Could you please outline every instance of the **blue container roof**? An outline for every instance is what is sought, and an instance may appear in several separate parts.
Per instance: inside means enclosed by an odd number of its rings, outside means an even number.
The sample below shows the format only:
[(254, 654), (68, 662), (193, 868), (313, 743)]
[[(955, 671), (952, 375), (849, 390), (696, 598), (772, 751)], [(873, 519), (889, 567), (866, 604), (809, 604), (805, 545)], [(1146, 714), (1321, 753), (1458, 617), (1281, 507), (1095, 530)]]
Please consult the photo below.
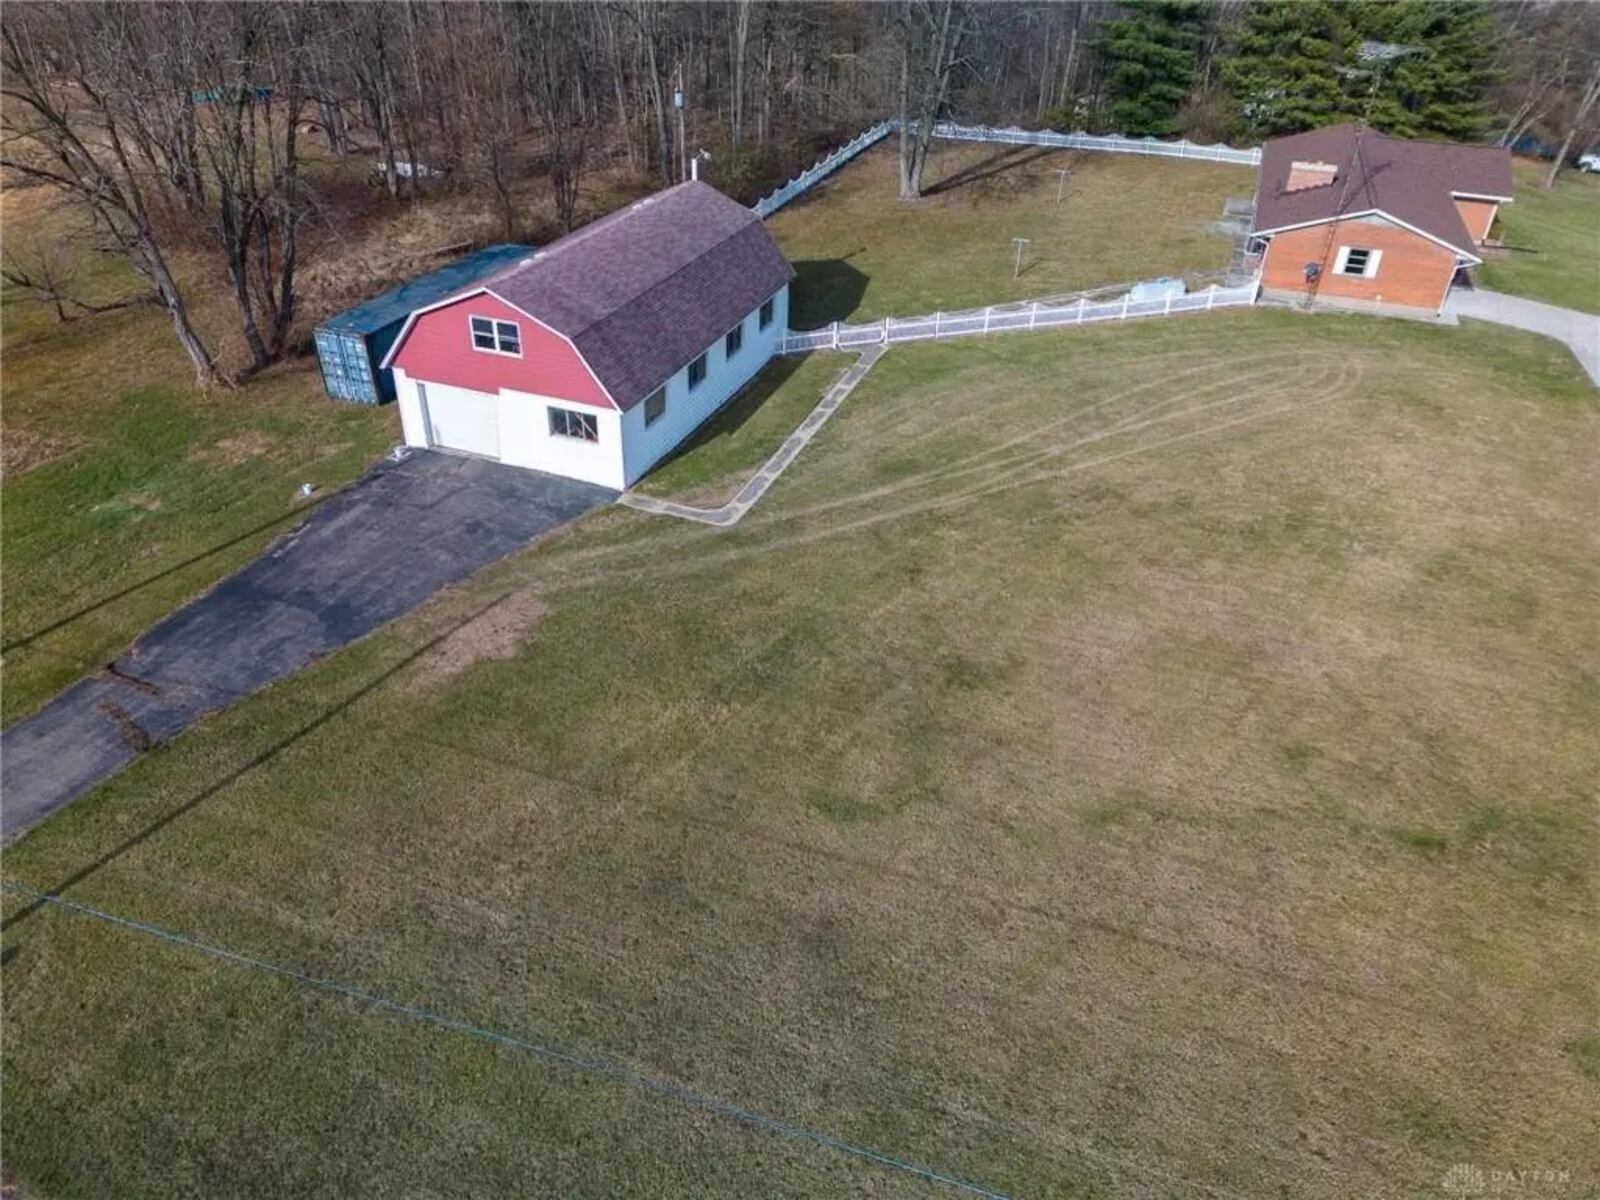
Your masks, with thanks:
[(326, 320), (317, 328), (363, 335), (375, 333), (407, 316), (413, 311), (450, 295), (534, 252), (534, 247), (514, 244), (502, 244), (485, 248)]

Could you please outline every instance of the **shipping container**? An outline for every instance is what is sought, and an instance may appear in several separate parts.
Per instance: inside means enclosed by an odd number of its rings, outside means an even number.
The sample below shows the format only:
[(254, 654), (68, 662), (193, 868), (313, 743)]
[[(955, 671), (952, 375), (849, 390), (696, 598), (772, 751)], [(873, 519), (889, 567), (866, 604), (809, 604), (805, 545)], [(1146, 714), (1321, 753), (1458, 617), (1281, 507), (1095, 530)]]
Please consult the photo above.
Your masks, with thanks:
[(394, 400), (395, 392), (391, 372), (379, 369), (379, 364), (401, 330), (407, 317), (414, 311), (464, 289), (534, 253), (533, 246), (504, 244), (488, 247), (327, 320), (316, 328), (314, 338), (325, 387), (331, 397), (359, 404), (376, 404)]

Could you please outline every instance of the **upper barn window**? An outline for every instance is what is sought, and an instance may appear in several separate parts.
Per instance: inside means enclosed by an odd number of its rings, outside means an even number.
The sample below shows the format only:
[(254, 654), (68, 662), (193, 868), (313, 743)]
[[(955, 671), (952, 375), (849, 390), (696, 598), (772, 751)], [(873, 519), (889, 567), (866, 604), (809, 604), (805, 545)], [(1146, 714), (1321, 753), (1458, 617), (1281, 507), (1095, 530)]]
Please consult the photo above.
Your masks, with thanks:
[(473, 347), (478, 350), (517, 356), (521, 354), (519, 326), (514, 322), (497, 320), (472, 315), (470, 324)]

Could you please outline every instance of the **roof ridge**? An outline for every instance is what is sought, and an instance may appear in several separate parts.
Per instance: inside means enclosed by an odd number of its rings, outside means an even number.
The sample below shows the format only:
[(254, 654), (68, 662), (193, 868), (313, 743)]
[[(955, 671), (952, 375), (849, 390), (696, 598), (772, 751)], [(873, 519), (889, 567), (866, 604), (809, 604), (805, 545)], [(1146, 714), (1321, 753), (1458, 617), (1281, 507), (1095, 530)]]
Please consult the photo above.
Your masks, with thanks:
[(585, 334), (597, 325), (621, 314), (656, 290), (672, 281), (683, 272), (697, 265), (701, 258), (724, 245), (735, 237), (742, 235), (752, 228), (752, 223), (745, 223), (724, 237), (709, 245), (703, 252), (631, 295), (611, 311), (595, 319), (569, 335), (575, 339)]

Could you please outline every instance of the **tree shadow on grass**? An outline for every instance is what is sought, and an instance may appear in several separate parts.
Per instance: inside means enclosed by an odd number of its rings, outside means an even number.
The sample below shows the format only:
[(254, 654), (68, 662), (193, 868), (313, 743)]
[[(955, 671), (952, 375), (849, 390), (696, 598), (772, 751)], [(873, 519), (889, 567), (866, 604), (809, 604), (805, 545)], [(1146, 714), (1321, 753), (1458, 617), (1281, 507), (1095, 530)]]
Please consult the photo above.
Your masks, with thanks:
[(925, 188), (922, 193), (925, 198), (934, 196), (963, 187), (1056, 154), (1058, 150), (1051, 147), (1013, 145), (1005, 148)]
[(797, 276), (791, 288), (789, 327), (797, 331), (813, 330), (837, 320), (844, 321), (860, 306), (870, 278), (848, 260), (864, 251), (866, 247), (859, 247), (840, 258), (804, 260), (793, 263)]

